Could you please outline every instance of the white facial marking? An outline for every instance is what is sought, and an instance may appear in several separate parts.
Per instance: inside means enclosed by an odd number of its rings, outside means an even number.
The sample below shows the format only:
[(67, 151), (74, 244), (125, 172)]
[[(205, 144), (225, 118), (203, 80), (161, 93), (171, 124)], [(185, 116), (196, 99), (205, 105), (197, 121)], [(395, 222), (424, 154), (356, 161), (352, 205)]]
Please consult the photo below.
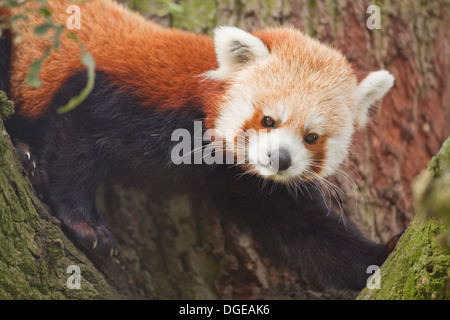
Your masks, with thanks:
[(339, 134), (336, 134), (327, 139), (326, 152), (325, 160), (321, 167), (323, 167), (320, 175), (323, 177), (333, 174), (345, 158), (347, 155), (349, 146), (351, 141), (351, 137), (353, 133), (353, 129), (348, 131), (345, 131)]
[[(229, 93), (230, 97), (223, 108), (216, 122), (215, 126), (218, 132), (223, 134), (223, 138), (226, 142), (227, 148), (233, 151), (234, 141), (234, 137), (237, 136), (238, 132), (242, 127), (246, 120), (251, 118), (255, 110), (253, 106), (250, 93), (243, 91), (230, 89)], [(233, 135), (225, 134), (230, 131), (234, 133)]]
[(323, 135), (325, 133), (324, 129), (326, 126), (326, 121), (325, 117), (324, 117), (319, 114), (310, 114), (305, 122), (305, 131), (308, 132), (315, 133), (319, 135)]

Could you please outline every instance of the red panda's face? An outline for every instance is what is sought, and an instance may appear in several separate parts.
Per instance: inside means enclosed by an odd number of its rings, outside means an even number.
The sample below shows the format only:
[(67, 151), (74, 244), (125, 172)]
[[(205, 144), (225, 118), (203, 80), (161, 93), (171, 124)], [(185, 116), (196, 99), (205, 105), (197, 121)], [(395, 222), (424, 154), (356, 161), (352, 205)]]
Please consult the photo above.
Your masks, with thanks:
[(228, 152), (233, 152), (236, 160), (249, 173), (259, 175), (269, 179), (286, 183), (320, 178), (333, 174), (346, 156), (354, 130), (366, 123), (368, 109), (371, 104), (382, 97), (393, 85), (393, 77), (386, 71), (373, 72), (359, 84), (349, 63), (339, 52), (317, 42), (292, 29), (276, 29), (260, 32), (255, 36), (235, 28), (227, 27), (217, 29), (215, 39), (219, 68), (206, 74), (209, 78), (227, 82), (228, 90), (220, 101), (218, 116), (215, 121), (215, 128), (223, 137)]

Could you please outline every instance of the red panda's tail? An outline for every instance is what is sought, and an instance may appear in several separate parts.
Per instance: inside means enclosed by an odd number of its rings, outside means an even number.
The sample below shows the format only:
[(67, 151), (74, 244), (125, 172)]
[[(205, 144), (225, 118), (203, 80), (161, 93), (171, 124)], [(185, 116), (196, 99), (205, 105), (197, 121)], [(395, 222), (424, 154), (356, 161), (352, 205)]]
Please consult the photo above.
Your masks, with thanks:
[(9, 9), (0, 7), (0, 29), (0, 47), (0, 90), (3, 91), (8, 92), (8, 76), (10, 65), (11, 54), (12, 48), (12, 34), (8, 27), (7, 19), (8, 21), (10, 14)]

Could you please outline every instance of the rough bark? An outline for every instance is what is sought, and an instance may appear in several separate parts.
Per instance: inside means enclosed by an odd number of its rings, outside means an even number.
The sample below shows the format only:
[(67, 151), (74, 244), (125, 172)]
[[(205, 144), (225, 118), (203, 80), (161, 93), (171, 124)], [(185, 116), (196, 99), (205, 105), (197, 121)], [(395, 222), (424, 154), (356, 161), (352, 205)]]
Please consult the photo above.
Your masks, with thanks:
[[(171, 299), (186, 298), (197, 299), (278, 298), (354, 298), (357, 292), (314, 292), (290, 273), (274, 265), (259, 254), (257, 244), (231, 226), (222, 224), (216, 212), (199, 201), (180, 196), (169, 199), (158, 196), (158, 190), (143, 190), (108, 181), (102, 185), (98, 198), (98, 207), (111, 226), (118, 239), (119, 255), (110, 261), (93, 260), (95, 266), (66, 239), (59, 229), (57, 223), (34, 196), (27, 181), (23, 179), (8, 137), (1, 128), (0, 154), (1, 158), (0, 178), (4, 200), (0, 205), (0, 298), (145, 298)], [(366, 26), (368, 1), (219, 0), (214, 1), (192, 0), (173, 1), (151, 0), (128, 1), (135, 8), (164, 25), (210, 33), (215, 25), (237, 25), (249, 30), (280, 24), (289, 24), (341, 49), (358, 68), (369, 70), (386, 68), (396, 76), (395, 87), (373, 115), (373, 120), (368, 129), (357, 133), (349, 161), (342, 167), (346, 174), (338, 174), (333, 181), (344, 191), (343, 208), (346, 217), (358, 223), (367, 235), (378, 241), (385, 241), (408, 226), (413, 216), (412, 181), (437, 151), (450, 132), (450, 83), (447, 76), (450, 72), (450, 32), (450, 1), (377, 1), (381, 11), (381, 29), (369, 30)], [(431, 261), (420, 265), (421, 257), (412, 254), (411, 239), (417, 236), (422, 242), (431, 243), (426, 254), (440, 249), (431, 237), (444, 231), (434, 220), (414, 222), (400, 243), (395, 257), (402, 252), (411, 252), (402, 261), (411, 263), (412, 270), (435, 274), (441, 283), (447, 280), (440, 267), (430, 269)], [(361, 298), (444, 298), (442, 291), (426, 291), (427, 283), (411, 279), (401, 292), (375, 290), (362, 292)], [(68, 290), (66, 268), (72, 264), (79, 265), (83, 279), (81, 290)], [(383, 288), (394, 283), (388, 281), (388, 275), (382, 274)], [(381, 272), (395, 273), (386, 265)], [(389, 262), (391, 266), (402, 262)]]

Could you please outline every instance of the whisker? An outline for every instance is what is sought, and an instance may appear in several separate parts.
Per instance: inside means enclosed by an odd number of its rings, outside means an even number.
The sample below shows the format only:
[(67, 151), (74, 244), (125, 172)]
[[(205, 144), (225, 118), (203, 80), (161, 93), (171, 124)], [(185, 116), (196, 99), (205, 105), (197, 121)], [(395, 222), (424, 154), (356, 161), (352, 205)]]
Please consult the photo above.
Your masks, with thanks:
[[(344, 223), (345, 225), (345, 220), (344, 211), (342, 206), (342, 202), (343, 202), (342, 198), (345, 194), (341, 189), (334, 184), (324, 178), (320, 176), (315, 172), (310, 169), (305, 170), (310, 174), (311, 174), (317, 179), (316, 181), (322, 184), (325, 189), (329, 192), (330, 196), (330, 206), (331, 208), (331, 197), (332, 195), (336, 202), (339, 207), (340, 217)], [(324, 202), (328, 209), (330, 209), (329, 208), (326, 204), (325, 200), (324, 198)]]
[[(336, 174), (341, 176), (348, 182), (351, 187), (352, 191), (355, 193), (356, 202), (356, 206), (358, 206), (358, 202), (361, 200), (364, 205), (365, 201), (365, 200), (360, 190), (360, 188), (356, 182), (349, 174), (344, 171), (340, 169), (335, 169)], [(313, 166), (320, 168), (327, 168), (329, 167), (317, 165), (313, 161)], [(360, 179), (362, 181), (363, 181), (361, 177), (356, 173)], [(345, 195), (344, 191), (342, 193)]]
[(191, 150), (186, 154), (185, 154), (182, 156), (176, 159), (172, 159), (176, 161), (181, 159), (187, 156), (191, 156), (194, 153), (200, 151), (200, 150), (205, 148), (205, 147), (209, 145), (202, 145), (201, 147), (195, 148), (192, 150)]

